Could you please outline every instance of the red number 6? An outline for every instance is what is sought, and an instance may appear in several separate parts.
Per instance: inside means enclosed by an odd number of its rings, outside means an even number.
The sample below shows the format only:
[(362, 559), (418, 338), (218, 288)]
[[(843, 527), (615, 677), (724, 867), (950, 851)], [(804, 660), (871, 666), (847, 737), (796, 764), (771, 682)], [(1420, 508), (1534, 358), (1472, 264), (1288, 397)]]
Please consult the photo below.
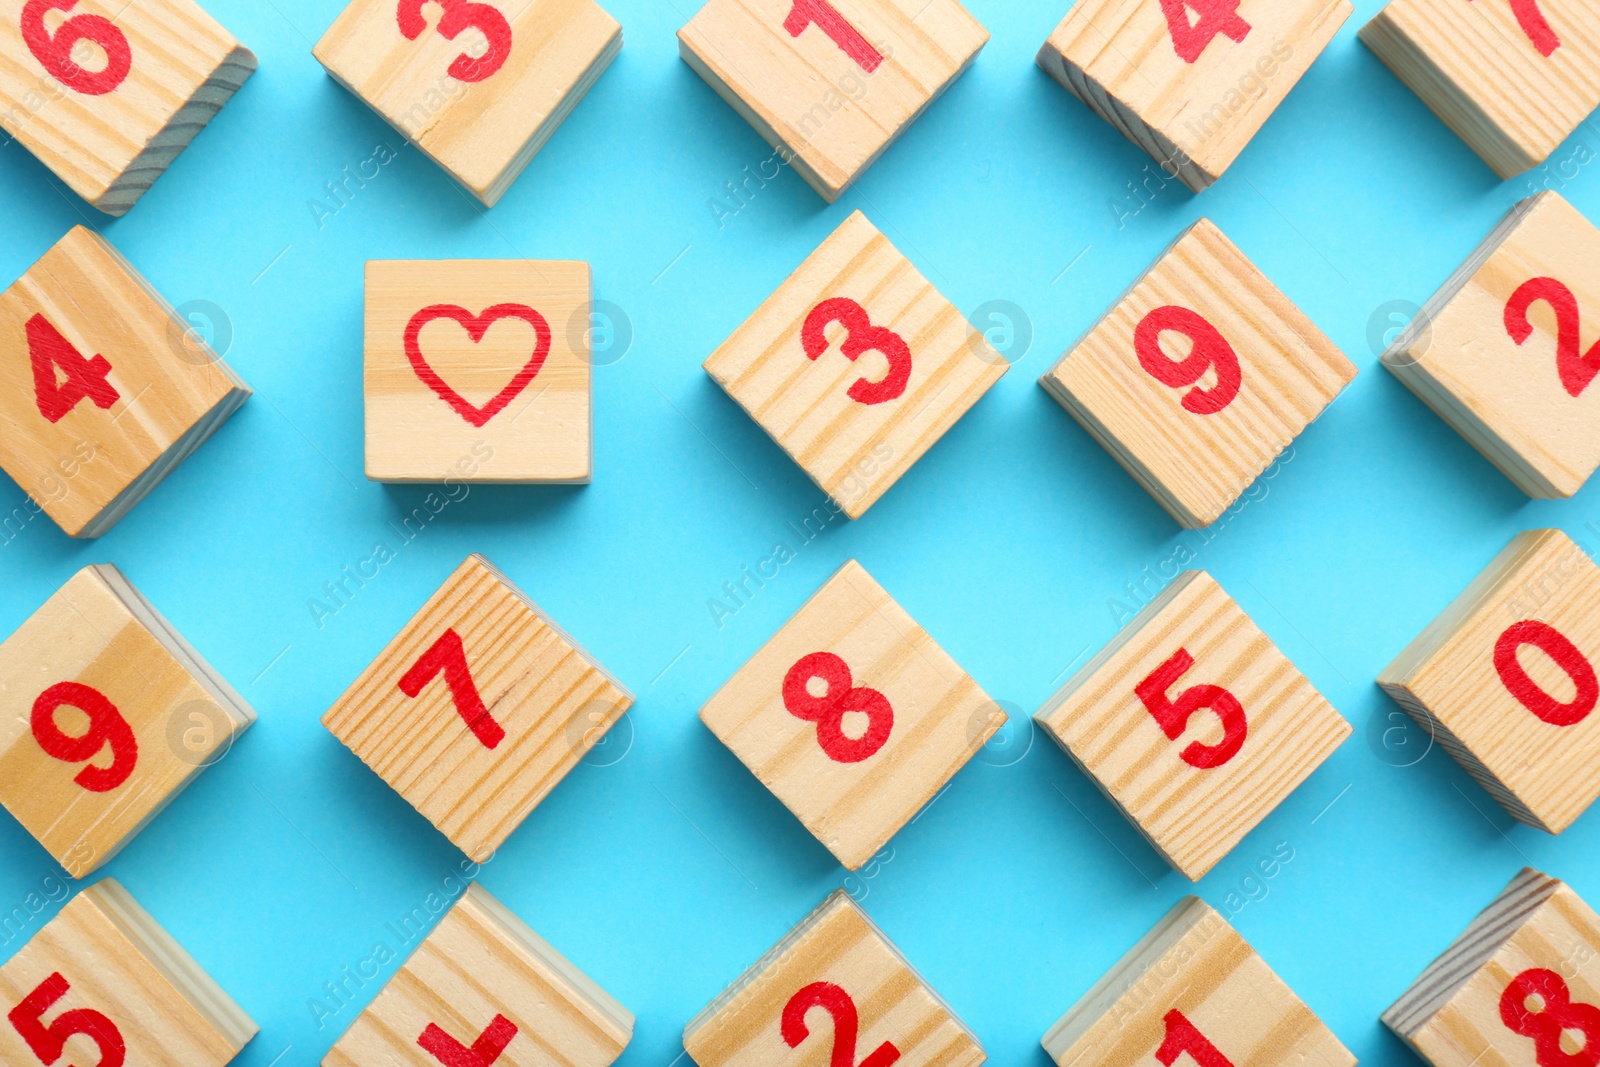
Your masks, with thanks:
[[(98, 14), (80, 14), (66, 19), (53, 35), (45, 22), (45, 15), (51, 11), (71, 11), (80, 0), (28, 0), (21, 12), (20, 27), (26, 46), (48, 73), (70, 89), (86, 95), (97, 96), (112, 92), (124, 81), (131, 69), (132, 53), (127, 37), (110, 19)], [(72, 58), (73, 48), (82, 40), (99, 46), (106, 56), (106, 66), (98, 71), (87, 71)]]
[(1209, 746), (1196, 741), (1182, 751), (1179, 758), (1196, 769), (1212, 769), (1226, 764), (1239, 753), (1248, 734), (1247, 717), (1238, 699), (1225, 688), (1210, 684), (1197, 685), (1184, 690), (1175, 702), (1168, 697), (1168, 690), (1195, 664), (1192, 655), (1181, 648), (1135, 687), (1135, 693), (1171, 741), (1180, 739), (1190, 719), (1199, 711), (1209, 709), (1215, 713), (1224, 728), (1224, 737), (1217, 745)]
[[(434, 0), (444, 11), (437, 25), (437, 33), (452, 41), (469, 28), (477, 28), (488, 40), (488, 50), (482, 57), (476, 57), (463, 53), (452, 62), (447, 71), (450, 76), (462, 82), (480, 82), (495, 74), (506, 62), (512, 48), (512, 29), (504, 15), (496, 7), (468, 0)], [(408, 40), (415, 40), (427, 30), (427, 24), (421, 12), (426, 0), (400, 0), (397, 12), (398, 25), (403, 36)]]
[[(1209, 415), (1224, 410), (1237, 395), (1242, 383), (1242, 370), (1235, 350), (1217, 329), (1201, 315), (1187, 308), (1170, 305), (1154, 309), (1141, 320), (1134, 332), (1134, 345), (1141, 367), (1160, 383), (1172, 388), (1183, 388), (1196, 385), (1210, 369), (1215, 368), (1217, 383), (1209, 390), (1191, 389), (1182, 397), (1181, 406), (1194, 414)], [(1182, 333), (1192, 340), (1190, 355), (1175, 363), (1161, 350), (1160, 337), (1163, 331)]]
[[(134, 771), (138, 760), (138, 744), (132, 728), (114, 704), (98, 690), (78, 682), (64, 681), (49, 687), (34, 701), (31, 717), (32, 732), (41, 749), (48, 755), (63, 762), (78, 763), (91, 760), (109, 745), (113, 761), (104, 769), (91, 764), (79, 771), (74, 780), (87, 791), (101, 793), (108, 792), (124, 784)], [(82, 736), (74, 737), (63, 732), (55, 720), (56, 713), (62, 705), (76, 707), (88, 716), (90, 726)]]

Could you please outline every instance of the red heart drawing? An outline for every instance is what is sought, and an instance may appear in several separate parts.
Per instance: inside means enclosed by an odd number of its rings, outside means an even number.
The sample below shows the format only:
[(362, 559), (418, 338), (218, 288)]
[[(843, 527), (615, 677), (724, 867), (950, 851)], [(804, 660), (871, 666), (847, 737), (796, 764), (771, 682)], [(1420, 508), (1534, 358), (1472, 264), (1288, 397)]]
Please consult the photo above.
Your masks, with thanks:
[[(482, 427), (516, 398), (539, 373), (549, 353), (552, 337), (546, 318), (532, 308), (518, 303), (503, 303), (492, 306), (476, 317), (461, 306), (446, 304), (433, 305), (422, 309), (412, 316), (405, 330), (404, 343), (406, 354), (417, 376), (467, 422), (476, 427)], [(491, 324), (505, 318), (521, 319), (533, 327), (536, 334), (536, 345), (528, 361), (516, 374), (507, 386), (480, 408), (470, 403), (445, 382), (423, 356), (419, 344), (420, 331), (428, 322), (447, 317), (461, 325), (475, 344), (480, 342)]]

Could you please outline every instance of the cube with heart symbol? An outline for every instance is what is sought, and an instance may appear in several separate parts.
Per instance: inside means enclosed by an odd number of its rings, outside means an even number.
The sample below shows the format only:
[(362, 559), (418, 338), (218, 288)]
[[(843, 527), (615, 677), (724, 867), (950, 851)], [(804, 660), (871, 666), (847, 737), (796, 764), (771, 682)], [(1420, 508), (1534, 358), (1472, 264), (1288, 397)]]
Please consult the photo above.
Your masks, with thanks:
[(859, 211), (847, 218), (704, 363), (704, 369), (852, 519), (862, 516), (1010, 367), (1006, 360)]
[(607, 1067), (618, 1058), (633, 1036), (634, 1016), (485, 889), (471, 882), (451, 908), (325, 1056), (321, 1067), (510, 1067)]
[(1427, 303), (1382, 356), (1384, 365), (1530, 497), (1563, 499), (1576, 493), (1600, 465), (1600, 310), (1600, 230), (1556, 192), (1546, 191), (1518, 203)]
[(369, 479), (391, 482), (587, 483), (591, 476), (590, 267), (583, 261), (369, 261), (366, 267), (365, 351), (366, 465)]

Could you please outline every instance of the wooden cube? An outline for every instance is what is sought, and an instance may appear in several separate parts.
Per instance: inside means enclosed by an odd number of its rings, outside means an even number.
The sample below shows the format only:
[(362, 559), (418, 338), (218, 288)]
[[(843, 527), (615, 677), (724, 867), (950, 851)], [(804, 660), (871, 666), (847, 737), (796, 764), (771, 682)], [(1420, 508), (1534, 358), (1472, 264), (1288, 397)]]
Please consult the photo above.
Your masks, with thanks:
[(1600, 1039), (1600, 986), (1594, 961), (1600, 953), (1600, 917), (1568, 886), (1537, 871), (1525, 868), (1446, 952), (1437, 959), (1381, 1018), (1383, 1022), (1434, 1067), (1526, 1067), (1530, 1064), (1583, 1063), (1593, 1055), (1592, 1043)]
[(1235, 1064), (1269, 1067), (1315, 1064), (1324, 1067), (1355, 1067), (1356, 1059), (1222, 916), (1195, 896), (1180, 903), (1044, 1035), (1044, 1051), (1061, 1067), (1077, 1063), (1113, 1067), (1134, 1067), (1155, 1062), (1170, 1066), (1187, 1052), (1186, 1062), (1211, 1067)]
[(1360, 30), (1359, 38), (1502, 178), (1508, 178), (1541, 164), (1600, 103), (1600, 13), (1589, 0), (1393, 0)]
[(190, 1067), (222, 1067), (233, 1060), (258, 1031), (258, 1027), (181, 946), (115, 880), (107, 878), (82, 891), (0, 970), (0, 1003), (8, 1016), (8, 1024), (0, 1024), (0, 1062), (18, 1067), (33, 1064), (163, 1064)]
[(1518, 535), (1460, 595), (1378, 677), (1377, 682), (1516, 819), (1555, 835), (1569, 827), (1600, 795), (1600, 684), (1595, 669), (1600, 660), (1600, 568), (1561, 530), (1534, 530)]
[(475, 862), (486, 861), (546, 795), (630, 707), (633, 699), (592, 657), (481, 556), (470, 555), (321, 719), (328, 729)]
[(978, 1041), (845, 891), (837, 890), (688, 1024), (682, 1043), (698, 1067), (776, 1067), (780, 1064), (842, 1062), (878, 1067), (893, 1063), (906, 1067), (975, 1067), (987, 1059)]
[(681, 57), (772, 146), (827, 202), (834, 202), (967, 68), (990, 35), (956, 0), (709, 0), (678, 33)]
[(112, 565), (97, 565), (81, 569), (0, 645), (0, 802), (74, 878), (82, 878), (109, 861), (206, 767), (222, 757), (257, 715)]
[(1005, 713), (853, 559), (836, 572), (701, 709), (700, 718), (848, 870), (857, 870), (926, 805), (1006, 721)]
[(365, 352), (366, 468), (369, 479), (393, 482), (586, 483), (592, 478), (590, 325), (591, 285), (589, 264), (575, 261), (368, 261), (365, 278)]
[(437, 1067), (441, 1064), (493, 1063), (498, 1067), (606, 1067), (617, 1059), (632, 1037), (635, 1017), (483, 888), (473, 883), (321, 1061), (323, 1067)]
[(247, 386), (103, 238), (78, 225), (0, 296), (0, 465), (70, 537), (97, 537), (108, 530), (213, 433), (251, 394)]
[(1202, 528), (1214, 522), (1355, 377), (1356, 367), (1207, 219), (1187, 229), (1094, 326), (1040, 380), (1040, 384), (1185, 528)]
[(390, 0), (353, 0), (314, 47), (313, 53), (329, 74), (361, 99), (484, 204), (493, 207), (623, 48), (621, 25), (593, 0), (475, 0), (471, 4), (456, 0), (439, 5), (436, 20), (421, 0)]
[(1526, 493), (1537, 498), (1572, 497), (1600, 465), (1600, 387), (1590, 388), (1600, 370), (1600, 350), (1582, 348), (1600, 311), (1600, 231), (1556, 192), (1547, 191), (1518, 203), (1479, 247), (1429, 301), (1383, 356), (1385, 366)]
[(704, 369), (852, 519), (861, 517), (1009, 368), (1009, 364), (860, 212), (855, 212), (704, 362)]
[(1211, 4), (1163, 0), (1078, 0), (1041, 48), (1037, 61), (1044, 70), (1153, 158), (1165, 173), (1198, 192), (1215, 182), (1234, 161), (1309, 68), (1353, 11), (1350, 0), (1227, 0)]
[(1034, 718), (1096, 783), (1175, 869), (1197, 882), (1316, 769), (1350, 734), (1352, 729), (1209, 574), (1187, 570), (1172, 582), (1038, 711)]

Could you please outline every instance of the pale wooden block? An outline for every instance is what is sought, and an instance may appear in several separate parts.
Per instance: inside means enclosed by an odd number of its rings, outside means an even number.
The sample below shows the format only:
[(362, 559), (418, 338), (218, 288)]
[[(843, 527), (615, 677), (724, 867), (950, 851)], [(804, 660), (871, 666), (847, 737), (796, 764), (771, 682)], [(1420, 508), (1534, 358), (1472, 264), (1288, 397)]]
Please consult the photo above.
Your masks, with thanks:
[(1037, 711), (1035, 718), (1176, 870), (1197, 882), (1311, 774), (1350, 734), (1352, 729), (1211, 576), (1200, 570), (1182, 573)]
[(82, 878), (107, 862), (257, 719), (255, 713), (112, 565), (81, 569), (0, 645), (0, 802), (74, 878)]
[(1600, 369), (1600, 349), (1594, 348), (1593, 322), (1600, 313), (1600, 231), (1556, 192), (1546, 191), (1518, 203), (1432, 298), (1382, 357), (1386, 367), (1531, 497), (1572, 497), (1600, 465), (1600, 387), (1591, 387)]
[(836, 229), (704, 363), (704, 369), (852, 519), (861, 517), (1009, 368), (1009, 364), (882, 234), (858, 210)]
[(1180, 236), (1089, 331), (1040, 379), (1040, 383), (1180, 524), (1200, 529), (1214, 522), (1355, 377), (1356, 369), (1337, 347), (1208, 220), (1202, 219)]
[(1223, 917), (1198, 898), (1189, 896), (1177, 906), (1045, 1034), (1041, 1042), (1047, 1054), (1062, 1067), (1079, 1064), (1101, 1067), (1143, 1067), (1153, 1062), (1170, 1066), (1187, 1053), (1184, 1062), (1210, 1067), (1238, 1064), (1253, 1067), (1355, 1067), (1356, 1059)]
[(787, 161), (827, 202), (834, 202), (967, 68), (990, 35), (956, 0), (709, 0), (678, 33), (681, 57), (772, 146), (788, 153)]
[(107, 878), (82, 891), (0, 970), (0, 1006), (9, 1016), (8, 1024), (0, 1024), (0, 1062), (21, 1067), (33, 1064), (149, 1064), (220, 1067), (232, 1061), (257, 1033), (259, 1028), (198, 964), (115, 880)]
[(1530, 1064), (1583, 1063), (1593, 1056), (1593, 1043), (1600, 1040), (1600, 964), (1600, 918), (1569, 886), (1534, 870), (1526, 868), (1382, 1017), (1382, 1021), (1434, 1067), (1526, 1067)]
[[(1078, 0), (1040, 49), (1038, 65), (1156, 161), (1166, 173), (1198, 192), (1215, 182), (1233, 162), (1310, 67), (1354, 9), (1348, 0), (1230, 0), (1201, 5), (1151, 0)], [(1169, 22), (1168, 8), (1184, 23)], [(1204, 7), (1225, 10), (1201, 16)]]
[(634, 1016), (484, 889), (473, 883), (321, 1061), (323, 1067), (437, 1067), (469, 1053), (476, 1044), (486, 1053), (473, 1062), (493, 1063), (498, 1067), (606, 1067), (618, 1058), (633, 1036)]
[[(975, 1067), (987, 1058), (975, 1037), (845, 891), (837, 890), (688, 1024), (684, 1033), (684, 1048), (698, 1067), (781, 1067), (786, 1064), (844, 1062), (872, 1067)], [(856, 1036), (851, 1047), (846, 1031)]]
[(401, 482), (578, 483), (590, 482), (592, 425), (590, 335), (591, 280), (589, 264), (577, 261), (491, 260), (425, 261), (368, 261), (365, 276), (365, 350), (366, 468), (369, 479)]
[(701, 709), (700, 718), (848, 870), (858, 869), (926, 805), (1007, 720), (1004, 712), (853, 559), (836, 572)]
[(593, 0), (479, 0), (471, 4), (456, 0), (432, 8), (422, 0), (399, 0), (398, 18), (395, 0), (353, 0), (314, 47), (313, 54), (332, 76), (385, 119), (485, 205), (493, 207), (623, 48), (622, 26)]
[(1438, 740), (1442, 747), (1518, 820), (1555, 835), (1566, 829), (1600, 796), (1600, 715), (1593, 714), (1600, 694), (1595, 665), (1600, 662), (1600, 568), (1561, 530), (1532, 530), (1515, 537), (1476, 579), (1378, 676), (1377, 683)]
[(1393, 0), (1360, 30), (1359, 38), (1502, 178), (1508, 178), (1541, 164), (1600, 103), (1600, 12), (1590, 0)]
[(189, 455), (252, 394), (246, 385), (106, 240), (77, 225), (0, 296), (0, 465), (70, 537), (95, 537), (104, 533)]
[(592, 657), (481, 556), (470, 555), (321, 719), (327, 728), (474, 861), (485, 862), (547, 794), (631, 706), (633, 698)]

